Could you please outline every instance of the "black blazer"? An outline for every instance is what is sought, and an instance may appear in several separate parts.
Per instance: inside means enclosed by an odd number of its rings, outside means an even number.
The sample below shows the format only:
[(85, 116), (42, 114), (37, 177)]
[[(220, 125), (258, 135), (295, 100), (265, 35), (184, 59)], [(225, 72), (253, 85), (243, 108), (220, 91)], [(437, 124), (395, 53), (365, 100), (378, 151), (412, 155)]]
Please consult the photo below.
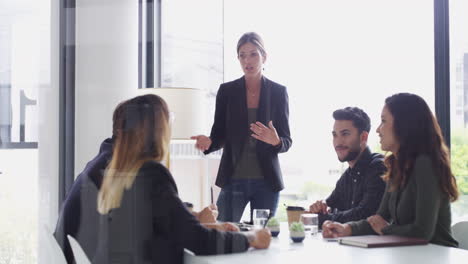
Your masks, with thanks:
[(131, 188), (124, 192), (120, 207), (112, 210), (108, 214), (101, 217), (99, 224), (98, 245), (96, 249), (96, 253), (92, 258), (92, 263), (106, 264), (121, 263), (148, 264), (152, 263), (165, 264), (183, 264), (183, 253), (185, 248), (198, 255), (210, 255), (240, 252), (246, 251), (250, 246), (246, 236), (239, 232), (222, 232), (215, 229), (208, 229), (202, 226), (186, 208), (178, 196), (175, 182), (169, 171), (160, 163), (153, 161), (148, 161), (140, 169)]
[(131, 189), (126, 191), (120, 208), (114, 209), (107, 215), (100, 215), (97, 210), (97, 201), (98, 193), (102, 183), (104, 171), (112, 157), (114, 139), (107, 138), (101, 145), (98, 155), (86, 165), (85, 169), (77, 178), (73, 184), (62, 207), (54, 234), (65, 255), (67, 263), (74, 263), (74, 257), (66, 235), (71, 235), (77, 240), (92, 263), (133, 263), (137, 264), (150, 263), (183, 263), (183, 248), (187, 248), (197, 254), (209, 255), (244, 251), (248, 249), (249, 244), (246, 237), (240, 233), (220, 232), (202, 227), (193, 215), (189, 213), (178, 197), (178, 191), (174, 179), (168, 170), (159, 163), (152, 161), (145, 163), (140, 170)]
[[(240, 157), (246, 139), (251, 136), (250, 126), (248, 120), (245, 79), (243, 76), (242, 78), (229, 82), (220, 85), (216, 99), (216, 107), (214, 121), (210, 136), (212, 143), (209, 149), (203, 153), (207, 154), (223, 147), (223, 152), (216, 181), (216, 185), (221, 188), (230, 182), (235, 167)], [(272, 81), (262, 76), (262, 84), (259, 105), (257, 113), (257, 120), (268, 126), (269, 120), (273, 121), (273, 125), (276, 129), (281, 141), (280, 145), (276, 147), (261, 141), (257, 141), (257, 156), (265, 179), (271, 187), (273, 191), (281, 191), (284, 187), (281, 170), (278, 158), (278, 153), (287, 152), (292, 143), (289, 126), (289, 111), (288, 96), (286, 87)]]

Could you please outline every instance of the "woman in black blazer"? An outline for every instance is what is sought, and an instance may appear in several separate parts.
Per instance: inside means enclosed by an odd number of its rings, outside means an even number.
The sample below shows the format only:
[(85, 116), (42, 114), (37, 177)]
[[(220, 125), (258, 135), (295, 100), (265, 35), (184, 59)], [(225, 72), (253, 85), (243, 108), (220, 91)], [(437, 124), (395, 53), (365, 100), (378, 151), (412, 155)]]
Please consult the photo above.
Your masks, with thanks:
[(217, 92), (215, 117), (210, 136), (199, 135), (191, 138), (196, 140), (196, 147), (206, 154), (223, 148), (223, 152), (216, 181), (216, 185), (222, 188), (217, 204), (219, 212), (218, 220), (239, 222), (246, 205), (250, 202), (251, 211), (255, 209), (269, 209), (273, 216), (276, 210), (280, 191), (284, 188), (278, 157), (278, 153), (287, 152), (292, 143), (289, 127), (289, 115), (288, 96), (286, 87), (272, 81), (263, 76), (262, 72), (267, 56), (261, 37), (252, 31), (244, 34), (238, 42), (237, 47), (238, 58), (245, 75), (239, 79), (222, 84)]

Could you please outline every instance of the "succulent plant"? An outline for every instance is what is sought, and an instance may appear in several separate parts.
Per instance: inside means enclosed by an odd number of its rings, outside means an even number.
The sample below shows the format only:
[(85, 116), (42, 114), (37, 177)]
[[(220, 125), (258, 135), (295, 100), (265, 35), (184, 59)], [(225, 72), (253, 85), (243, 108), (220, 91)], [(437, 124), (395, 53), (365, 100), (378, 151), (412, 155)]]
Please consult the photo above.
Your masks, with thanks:
[(302, 222), (292, 222), (289, 228), (291, 230), (289, 231), (300, 232), (304, 232), (304, 226)]
[(271, 217), (268, 222), (267, 225), (267, 227), (275, 227), (280, 225), (279, 220), (277, 218), (273, 217)]

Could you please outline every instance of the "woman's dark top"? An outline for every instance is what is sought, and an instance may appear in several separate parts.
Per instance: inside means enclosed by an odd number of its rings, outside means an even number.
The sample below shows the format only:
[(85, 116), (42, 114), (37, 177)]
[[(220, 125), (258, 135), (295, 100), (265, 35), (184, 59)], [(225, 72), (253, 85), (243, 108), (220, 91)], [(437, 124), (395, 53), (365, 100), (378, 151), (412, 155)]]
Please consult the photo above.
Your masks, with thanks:
[[(233, 174), (233, 179), (262, 179), (263, 177), (259, 162), (257, 156), (256, 149), (257, 139), (251, 137), (245, 141), (242, 153)], [(257, 108), (248, 108), (248, 123), (250, 124), (256, 122)], [(245, 128), (250, 131), (250, 126)]]
[[(421, 238), (425, 239), (435, 244), (454, 247), (458, 247), (458, 243), (451, 234), (451, 210), (449, 197), (440, 189), (439, 176), (435, 173), (431, 159), (425, 155), (421, 155), (416, 159), (413, 170), (405, 187), (394, 191), (390, 192), (388, 183), (377, 214), (383, 217), (390, 225), (382, 229), (382, 233), (386, 235), (397, 235)], [(352, 234), (357, 235), (376, 234), (366, 220), (362, 220), (357, 222), (351, 222)]]
[(210, 255), (245, 251), (250, 247), (245, 235), (235, 232), (223, 232), (203, 227), (187, 209), (177, 195), (176, 185), (170, 173), (164, 166), (157, 162), (148, 161), (140, 169), (131, 188), (125, 191), (120, 207), (112, 210), (100, 219), (99, 238), (94, 263), (183, 263), (183, 249), (185, 248), (196, 254), (205, 255)]

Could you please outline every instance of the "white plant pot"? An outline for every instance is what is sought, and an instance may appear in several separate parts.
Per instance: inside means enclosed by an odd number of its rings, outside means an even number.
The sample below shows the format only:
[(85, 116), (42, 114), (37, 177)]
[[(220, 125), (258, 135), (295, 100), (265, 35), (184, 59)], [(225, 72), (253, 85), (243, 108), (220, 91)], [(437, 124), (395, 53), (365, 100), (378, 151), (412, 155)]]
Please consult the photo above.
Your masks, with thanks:
[(272, 232), (279, 232), (280, 231), (280, 227), (278, 226), (267, 226), (268, 229)]
[(305, 237), (305, 232), (303, 231), (291, 231), (290, 229), (290, 237), (295, 237), (299, 238), (301, 237)]

